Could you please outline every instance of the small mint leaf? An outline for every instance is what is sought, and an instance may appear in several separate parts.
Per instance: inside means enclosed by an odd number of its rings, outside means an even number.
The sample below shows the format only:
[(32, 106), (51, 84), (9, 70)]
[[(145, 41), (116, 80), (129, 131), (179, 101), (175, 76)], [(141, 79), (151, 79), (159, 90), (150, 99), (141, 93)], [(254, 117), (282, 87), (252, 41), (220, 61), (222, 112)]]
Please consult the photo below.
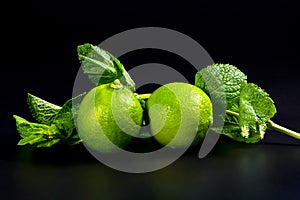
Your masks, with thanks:
[(18, 143), (18, 145), (23, 145), (27, 144), (36, 145), (40, 144), (42, 142), (47, 142), (61, 138), (60, 133), (57, 128), (53, 125), (49, 126), (44, 124), (34, 123), (28, 121), (23, 118), (16, 115), (12, 116), (15, 118), (16, 122), (16, 126), (19, 133), (22, 138)]
[(29, 93), (28, 92), (27, 101), (28, 105), (31, 112), (35, 120), (40, 123), (50, 125), (54, 117), (59, 111), (61, 108), (61, 107), (48, 102), (44, 100)]
[(31, 135), (29, 136), (24, 138), (19, 141), (18, 144), (19, 145), (32, 144), (47, 140), (47, 139), (42, 136), (44, 135)]
[(48, 125), (36, 123), (30, 122), (21, 117), (20, 117), (16, 115), (12, 116), (14, 117), (16, 121), (16, 125), (17, 129), (20, 134), (20, 136), (24, 138), (33, 135), (41, 135), (52, 136), (57, 134), (57, 130), (53, 127)]
[(58, 139), (53, 139), (49, 141), (47, 141), (41, 142), (36, 145), (38, 148), (41, 147), (50, 147), (59, 142), (61, 139), (57, 138)]

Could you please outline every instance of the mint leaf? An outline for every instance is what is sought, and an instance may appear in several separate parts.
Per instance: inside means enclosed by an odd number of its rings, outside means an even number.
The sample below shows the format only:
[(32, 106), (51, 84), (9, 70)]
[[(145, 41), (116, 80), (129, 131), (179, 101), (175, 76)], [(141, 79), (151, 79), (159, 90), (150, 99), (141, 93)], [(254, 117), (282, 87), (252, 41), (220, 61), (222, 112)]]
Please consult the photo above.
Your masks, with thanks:
[[(273, 101), (265, 91), (253, 83), (247, 83), (247, 76), (233, 65), (225, 64), (213, 64), (197, 72), (195, 79), (195, 85), (205, 91), (210, 97), (213, 103), (214, 113), (214, 121), (218, 121), (210, 128), (216, 132), (225, 135), (237, 141), (249, 143), (255, 143), (263, 139), (269, 123), (268, 121), (273, 117), (276, 112), (276, 109)], [(222, 109), (226, 108), (226, 115), (221, 114)]]
[(77, 47), (79, 60), (81, 62), (83, 71), (88, 75), (90, 79), (94, 84), (98, 85), (100, 81), (103, 83), (108, 83), (112, 82), (119, 76), (118, 73), (117, 69), (115, 67), (114, 62), (112, 58), (108, 52), (97, 47), (89, 44), (84, 44)]
[(36, 145), (38, 147), (50, 147), (57, 143), (61, 141), (61, 139), (57, 138), (58, 139), (53, 139), (49, 141), (41, 142)]
[(27, 103), (34, 119), (38, 121), (37, 122), (44, 124), (50, 125), (54, 117), (59, 111), (61, 108), (61, 107), (48, 102), (44, 100), (29, 93), (28, 94), (27, 99)]
[(215, 132), (221, 134), (225, 135), (235, 140), (239, 141), (243, 141), (243, 137), (241, 137), (241, 130), (239, 124), (238, 113), (233, 112), (237, 115), (234, 115), (226, 113), (226, 114), (224, 117), (222, 126), (212, 126), (210, 129)]
[(214, 122), (210, 129), (220, 134), (231, 135), (233, 130), (237, 135), (241, 133), (238, 129), (238, 120), (231, 116), (228, 116), (225, 112), (226, 109), (238, 112), (239, 108), (239, 104), (240, 90), (242, 83), (246, 83), (247, 76), (233, 65), (225, 64), (219, 64), (217, 63), (206, 67), (197, 72), (195, 76), (195, 85), (204, 91), (210, 98), (213, 104), (213, 116)]
[(118, 69), (119, 73), (119, 75), (117, 79), (119, 79), (122, 84), (127, 86), (128, 87), (134, 92), (135, 90), (135, 84), (133, 80), (132, 80), (130, 76), (125, 69), (122, 63), (115, 57), (111, 55), (114, 62)]
[(16, 125), (17, 129), (20, 134), (20, 136), (24, 138), (29, 136), (32, 135), (54, 135), (56, 134), (56, 130), (48, 125), (36, 123), (33, 123), (28, 121), (23, 118), (16, 115), (12, 116), (14, 117), (16, 121)]
[(226, 109), (232, 109), (237, 110), (239, 100), (241, 84), (246, 82), (247, 76), (237, 68), (235, 66), (227, 64), (213, 64), (202, 69), (196, 73), (195, 78), (195, 85), (200, 88), (209, 95), (215, 104), (219, 104), (226, 107)]
[(65, 142), (72, 145), (80, 143), (81, 141), (75, 130), (75, 124), (74, 120), (77, 115), (80, 103), (84, 97), (85, 93), (83, 93), (69, 100), (61, 107), (57, 106), (30, 94), (28, 96), (28, 101), (29, 107), (31, 107), (32, 111), (40, 123), (30, 122), (21, 117), (14, 115), (16, 122), (16, 126), (19, 133), (22, 138), (17, 145), (22, 145), (29, 144), (34, 145), (37, 147), (49, 147), (59, 142)]
[(73, 132), (75, 128), (74, 118), (75, 119), (76, 118), (80, 103), (82, 100), (85, 94), (86, 93), (83, 93), (67, 101), (62, 107), (56, 115), (53, 120), (53, 124), (64, 134), (66, 138), (70, 137)]
[(96, 46), (86, 43), (77, 47), (78, 57), (82, 68), (84, 73), (88, 75), (89, 79), (96, 85), (99, 85), (113, 82), (115, 79), (119, 79), (123, 85), (127, 86), (133, 91), (135, 91), (135, 84), (119, 60), (112, 55), (108, 52)]
[(60, 137), (60, 133), (55, 126), (51, 126), (43, 124), (36, 123), (30, 122), (21, 117), (14, 115), (13, 117), (15, 118), (16, 122), (16, 126), (18, 131), (23, 139), (19, 141), (18, 145), (24, 145), (26, 144), (37, 145), (54, 140), (60, 140), (61, 136)]
[(69, 138), (66, 142), (68, 145), (76, 145), (82, 142), (82, 141), (78, 134), (74, 134), (73, 136)]
[(249, 143), (255, 143), (263, 139), (266, 131), (270, 122), (270, 119), (274, 116), (276, 112), (276, 108), (273, 101), (265, 91), (256, 85), (252, 83), (243, 83), (241, 89), (239, 103), (238, 112), (227, 110), (223, 128), (217, 127), (211, 129), (216, 132), (227, 136), (237, 141)]
[(265, 91), (253, 83), (243, 84), (241, 91), (240, 98), (239, 125), (241, 128), (241, 135), (249, 142), (256, 142), (264, 138), (264, 135), (267, 128), (267, 121), (271, 119), (276, 113), (276, 108), (273, 101)]

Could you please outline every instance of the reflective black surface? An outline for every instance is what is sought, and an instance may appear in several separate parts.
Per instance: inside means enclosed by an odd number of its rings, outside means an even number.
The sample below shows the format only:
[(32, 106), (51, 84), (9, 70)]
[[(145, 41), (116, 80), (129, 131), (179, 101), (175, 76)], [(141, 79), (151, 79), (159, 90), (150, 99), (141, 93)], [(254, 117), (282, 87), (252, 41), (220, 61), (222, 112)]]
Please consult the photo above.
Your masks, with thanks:
[(153, 172), (142, 174), (130, 174), (114, 170), (102, 164), (96, 160), (80, 145), (73, 147), (67, 147), (63, 146), (50, 149), (32, 149), (28, 147), (18, 147), (11, 150), (6, 144), (1, 144), (1, 195), (7, 199), (128, 199), (257, 199), (297, 199), (300, 194), (299, 186), (300, 174), (300, 164), (299, 160), (300, 154), (299, 145), (262, 144), (250, 145), (233, 142), (222, 137), (213, 150), (203, 159), (197, 158), (197, 149), (191, 149), (175, 162), (163, 169)]

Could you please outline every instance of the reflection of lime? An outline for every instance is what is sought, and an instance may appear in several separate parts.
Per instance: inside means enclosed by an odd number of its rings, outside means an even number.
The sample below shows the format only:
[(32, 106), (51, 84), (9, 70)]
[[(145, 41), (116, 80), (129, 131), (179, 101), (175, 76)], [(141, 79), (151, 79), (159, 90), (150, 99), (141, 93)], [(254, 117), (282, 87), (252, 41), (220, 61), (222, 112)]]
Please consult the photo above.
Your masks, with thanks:
[[(160, 87), (151, 95), (146, 104), (149, 114), (151, 131), (157, 141), (163, 145), (166, 145), (172, 141), (172, 145), (168, 144), (174, 148), (186, 147), (193, 142), (192, 146), (198, 144), (205, 136), (210, 124), (212, 123), (212, 104), (209, 97), (199, 88), (191, 84), (185, 83), (173, 82)], [(175, 141), (172, 140), (176, 134), (179, 134)]]
[(138, 135), (139, 130), (142, 123), (143, 114), (143, 110), (138, 100), (132, 92), (128, 88), (121, 85), (117, 79), (114, 83), (101, 85), (91, 90), (84, 98), (80, 106), (78, 113), (77, 121), (78, 133), (80, 137), (87, 146), (92, 149), (99, 152), (111, 152), (117, 149), (115, 145), (121, 148), (125, 147), (132, 141), (133, 137), (132, 135)]

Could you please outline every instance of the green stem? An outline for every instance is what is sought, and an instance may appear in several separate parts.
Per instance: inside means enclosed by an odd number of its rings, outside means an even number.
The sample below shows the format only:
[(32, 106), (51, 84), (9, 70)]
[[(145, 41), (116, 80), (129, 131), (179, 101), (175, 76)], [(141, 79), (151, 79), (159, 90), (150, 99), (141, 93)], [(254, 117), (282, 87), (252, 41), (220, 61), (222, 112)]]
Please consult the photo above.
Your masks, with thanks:
[[(281, 126), (277, 124), (270, 120), (267, 121), (268, 125), (268, 129), (277, 131), (283, 133), (292, 137), (300, 140), (300, 133), (298, 133), (294, 131)], [(236, 117), (239, 117), (239, 113), (233, 112), (235, 111), (226, 110), (226, 113), (232, 115)]]
[(150, 98), (151, 94), (152, 93), (147, 93), (149, 94), (138, 94), (137, 98), (140, 99), (145, 100)]
[(232, 115), (236, 117), (239, 117), (239, 113), (233, 112), (235, 111), (227, 110), (226, 109), (226, 114), (228, 114)]
[(285, 134), (300, 140), (300, 134), (294, 131), (281, 126), (277, 124), (270, 120), (268, 122), (268, 129), (275, 130), (277, 131)]

